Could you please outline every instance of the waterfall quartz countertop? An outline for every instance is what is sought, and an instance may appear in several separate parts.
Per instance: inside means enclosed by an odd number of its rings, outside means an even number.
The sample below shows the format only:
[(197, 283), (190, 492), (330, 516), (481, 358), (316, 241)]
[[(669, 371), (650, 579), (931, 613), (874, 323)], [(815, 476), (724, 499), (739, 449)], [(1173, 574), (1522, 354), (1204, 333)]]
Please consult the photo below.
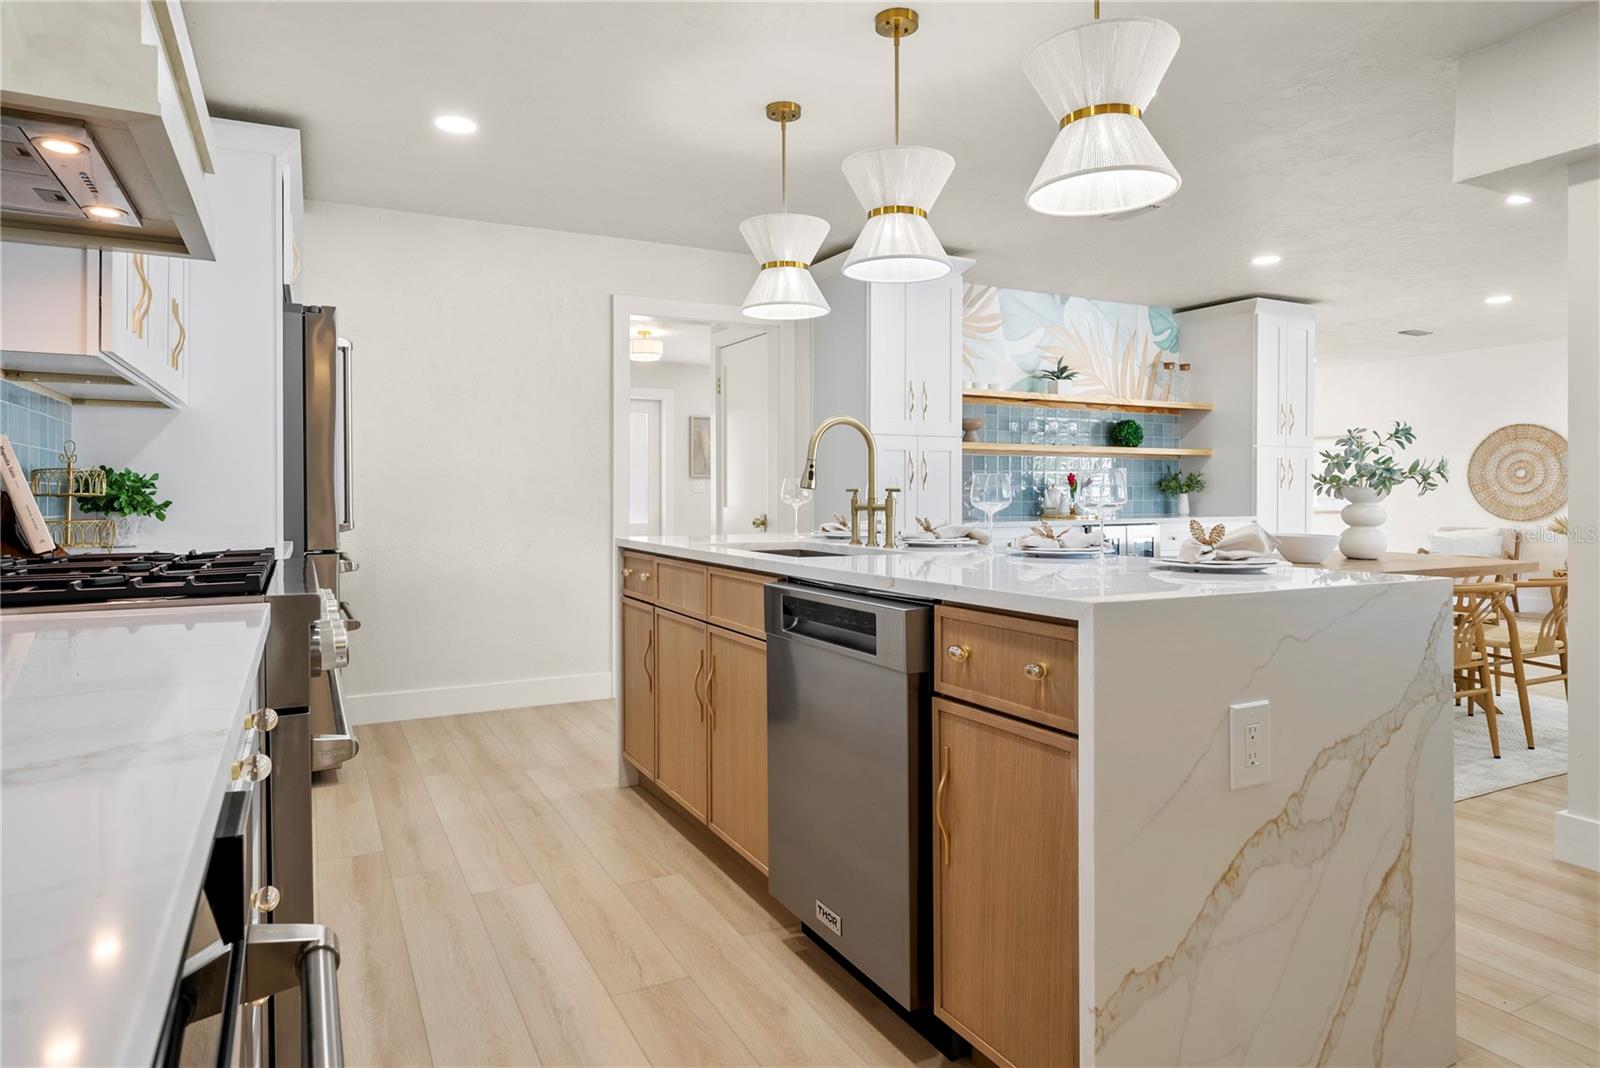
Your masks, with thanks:
[[(1451, 583), (1446, 580), (1279, 566), (1259, 576), (1210, 576), (1158, 570), (1144, 557), (1085, 563), (1040, 561), (961, 550), (849, 551), (842, 557), (794, 558), (751, 550), (822, 542), (744, 536), (721, 539), (623, 538), (619, 548), (818, 582), (1002, 611), (1076, 621), (1079, 687), (1077, 717), (1079, 1003), (1082, 1064), (1140, 1066), (1211, 1063), (1448, 1065), (1455, 1061)], [(1230, 789), (1230, 705), (1268, 701), (1265, 783)]]
[(0, 982), (4, 988), (2, 1061), (7, 1064), (148, 1064), (153, 1059), (167, 1004), (180, 967), (232, 761), (245, 741), (244, 712), (254, 707), (258, 672), (267, 636), (269, 608), (262, 604), (15, 615), (0, 618), (3, 693), (0, 697), (0, 863), (5, 873), (0, 891)]

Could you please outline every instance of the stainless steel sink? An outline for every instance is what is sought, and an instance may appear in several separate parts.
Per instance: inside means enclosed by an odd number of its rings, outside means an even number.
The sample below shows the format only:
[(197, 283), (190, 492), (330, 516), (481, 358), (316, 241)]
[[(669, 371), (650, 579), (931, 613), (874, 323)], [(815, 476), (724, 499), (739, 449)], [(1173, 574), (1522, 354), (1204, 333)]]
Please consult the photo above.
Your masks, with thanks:
[(749, 550), (754, 552), (772, 555), (780, 555), (799, 558), (818, 557), (841, 557), (849, 554), (840, 552), (798, 547), (786, 547), (782, 548), (758, 548)]

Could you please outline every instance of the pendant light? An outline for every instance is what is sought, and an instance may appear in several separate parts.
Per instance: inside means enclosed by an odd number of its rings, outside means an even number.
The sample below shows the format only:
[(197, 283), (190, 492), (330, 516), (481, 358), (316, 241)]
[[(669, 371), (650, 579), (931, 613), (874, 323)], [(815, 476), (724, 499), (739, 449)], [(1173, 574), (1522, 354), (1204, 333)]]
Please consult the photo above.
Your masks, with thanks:
[(637, 337), (630, 339), (630, 348), (629, 352), (630, 360), (634, 362), (658, 362), (662, 360), (664, 352), (664, 345), (661, 340), (652, 338), (650, 330), (640, 330)]
[(867, 282), (909, 283), (935, 279), (950, 273), (951, 264), (926, 216), (954, 170), (954, 158), (934, 148), (900, 145), (899, 60), (901, 39), (917, 31), (918, 13), (910, 8), (889, 8), (875, 15), (876, 33), (894, 40), (894, 146), (865, 150), (843, 160), (842, 169), (868, 219), (841, 269), (846, 277)]
[(740, 223), (740, 232), (762, 267), (741, 308), (747, 317), (768, 320), (793, 320), (813, 318), (829, 313), (830, 307), (808, 270), (830, 227), (827, 221), (818, 217), (787, 213), (786, 134), (788, 124), (801, 118), (800, 104), (790, 101), (776, 101), (766, 105), (765, 115), (780, 126), (780, 212), (751, 217)]
[(1182, 180), (1141, 119), (1179, 47), (1180, 36), (1172, 25), (1154, 18), (1099, 19), (1099, 0), (1095, 0), (1094, 20), (1048, 39), (1033, 49), (1024, 60), (1025, 74), (1061, 128), (1026, 195), (1027, 206), (1040, 213), (1061, 216), (1099, 216), (1148, 207), (1173, 195)]

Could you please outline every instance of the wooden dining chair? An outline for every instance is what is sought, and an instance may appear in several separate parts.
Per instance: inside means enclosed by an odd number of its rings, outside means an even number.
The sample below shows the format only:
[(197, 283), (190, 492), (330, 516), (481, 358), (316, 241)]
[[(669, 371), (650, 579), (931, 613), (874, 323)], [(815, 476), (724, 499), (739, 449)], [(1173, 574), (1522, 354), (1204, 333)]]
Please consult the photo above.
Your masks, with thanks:
[(1492, 657), (1485, 635), (1493, 625), (1490, 621), (1506, 615), (1505, 599), (1510, 593), (1510, 583), (1458, 583), (1454, 588), (1454, 689), (1457, 702), (1465, 701), (1469, 716), (1475, 703), (1484, 710), (1493, 757), (1500, 758), (1497, 717), (1498, 711), (1494, 702)]
[[(1491, 658), (1491, 671), (1497, 687), (1501, 679), (1509, 677), (1516, 681), (1527, 747), (1534, 748), (1529, 689), (1531, 685), (1562, 681), (1566, 692), (1568, 685), (1567, 611), (1568, 605), (1568, 579), (1564, 574), (1555, 577), (1519, 580), (1509, 585), (1521, 589), (1546, 589), (1552, 605), (1539, 621), (1536, 632), (1524, 620), (1521, 626), (1515, 612), (1504, 612), (1498, 621), (1484, 626), (1484, 639)], [(1530, 677), (1528, 668), (1536, 668), (1547, 673)]]

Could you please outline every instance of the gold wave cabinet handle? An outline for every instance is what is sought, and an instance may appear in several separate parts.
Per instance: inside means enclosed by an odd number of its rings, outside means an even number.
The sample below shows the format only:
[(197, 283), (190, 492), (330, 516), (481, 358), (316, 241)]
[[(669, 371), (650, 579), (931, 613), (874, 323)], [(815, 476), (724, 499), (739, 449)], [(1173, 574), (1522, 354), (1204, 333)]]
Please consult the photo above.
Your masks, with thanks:
[(153, 292), (145, 266), (143, 254), (134, 254), (130, 259), (140, 283), (141, 291), (130, 314), (130, 329), (140, 340), (145, 338), (147, 317), (153, 300)]
[(186, 329), (180, 315), (180, 306), (177, 298), (171, 298), (171, 312), (173, 320), (178, 329), (178, 337), (172, 349), (169, 362), (172, 369), (177, 371), (180, 367), (180, 360), (186, 344)]
[(949, 831), (944, 818), (944, 797), (950, 773), (950, 750), (948, 745), (941, 747), (941, 773), (936, 790), (935, 805), (935, 813), (936, 824), (941, 840), (942, 861), (945, 866), (950, 865), (951, 843)]

